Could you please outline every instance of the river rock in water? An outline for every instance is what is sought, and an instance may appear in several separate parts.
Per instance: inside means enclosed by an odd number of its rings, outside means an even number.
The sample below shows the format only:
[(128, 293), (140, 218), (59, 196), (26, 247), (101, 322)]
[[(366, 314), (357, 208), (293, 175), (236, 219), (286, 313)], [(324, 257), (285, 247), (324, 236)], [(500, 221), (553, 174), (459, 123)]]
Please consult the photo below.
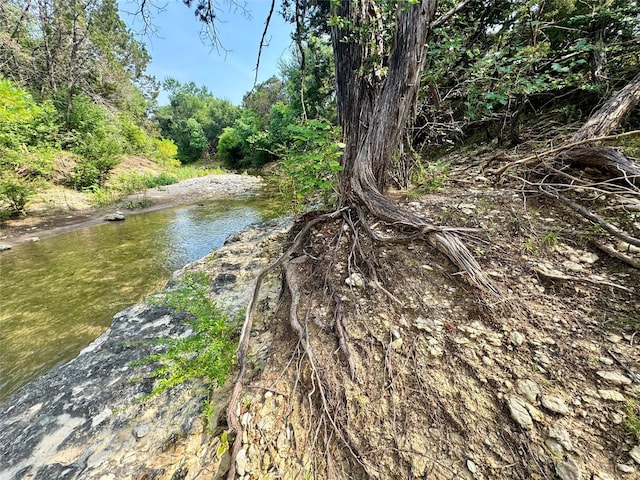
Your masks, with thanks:
[[(157, 305), (138, 304), (116, 315), (110, 328), (70, 362), (59, 366), (15, 393), (2, 406), (0, 413), (0, 480), (66, 480), (85, 479), (116, 480), (128, 478), (194, 478), (206, 471), (205, 478), (217, 478), (215, 471), (222, 473), (228, 468), (228, 456), (217, 454), (218, 445), (210, 439), (201, 411), (209, 392), (198, 382), (188, 383), (145, 401), (141, 399), (153, 389), (153, 380), (149, 378), (153, 364), (132, 366), (132, 363), (164, 349), (154, 339), (188, 335), (190, 329), (183, 315)], [(205, 257), (176, 273), (177, 278), (190, 270), (204, 271), (212, 278), (221, 275), (233, 275), (236, 281), (214, 286), (217, 305), (236, 313), (245, 306), (252, 292), (253, 280), (278, 252), (282, 234), (290, 227), (290, 220), (283, 220), (241, 233), (214, 254), (215, 260)], [(225, 415), (226, 392), (222, 388), (212, 400), (217, 415)], [(277, 288), (267, 289), (266, 302), (277, 303)]]

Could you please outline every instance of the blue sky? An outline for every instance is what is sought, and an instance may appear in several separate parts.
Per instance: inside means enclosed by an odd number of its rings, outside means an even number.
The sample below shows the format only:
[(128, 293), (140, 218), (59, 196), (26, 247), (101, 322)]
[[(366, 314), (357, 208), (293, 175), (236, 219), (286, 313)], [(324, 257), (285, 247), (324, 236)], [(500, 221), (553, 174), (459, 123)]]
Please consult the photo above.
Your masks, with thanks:
[[(191, 81), (207, 87), (216, 97), (227, 99), (239, 106), (243, 95), (253, 87), (259, 45), (271, 0), (246, 0), (247, 9), (251, 14), (251, 18), (246, 18), (239, 12), (222, 10), (218, 16), (221, 20), (218, 26), (221, 41), (228, 52), (214, 50), (200, 39), (200, 26), (192, 11), (179, 0), (160, 0), (154, 3), (159, 6), (166, 5), (163, 10), (153, 12), (153, 23), (156, 28), (155, 34), (139, 36), (139, 40), (145, 43), (152, 59), (146, 72), (160, 80), (170, 76), (184, 83)], [(291, 43), (289, 35), (292, 26), (285, 23), (278, 13), (279, 6), (277, 2), (267, 39), (270, 45), (263, 50), (257, 82), (263, 81), (278, 72), (278, 62), (287, 57)], [(121, 18), (136, 32), (142, 32), (141, 21), (125, 13), (134, 11), (139, 3), (120, 0)], [(167, 102), (167, 96), (162, 92), (159, 99), (161, 105)]]

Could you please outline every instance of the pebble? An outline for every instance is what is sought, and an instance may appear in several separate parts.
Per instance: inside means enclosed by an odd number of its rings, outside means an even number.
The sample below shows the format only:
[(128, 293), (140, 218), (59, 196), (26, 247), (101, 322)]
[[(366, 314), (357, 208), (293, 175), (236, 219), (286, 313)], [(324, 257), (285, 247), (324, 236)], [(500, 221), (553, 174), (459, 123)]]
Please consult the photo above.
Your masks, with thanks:
[(364, 286), (364, 280), (363, 276), (359, 273), (354, 273), (345, 279), (345, 283), (350, 286), (358, 288), (363, 288)]
[(541, 399), (541, 403), (547, 410), (563, 415), (569, 413), (569, 410), (564, 400), (558, 397), (546, 395), (543, 395)]
[(13, 247), (10, 245), (4, 244), (0, 244), (0, 251), (6, 251), (11, 249)]
[(556, 465), (556, 471), (559, 477), (563, 480), (582, 480), (582, 474), (579, 467), (576, 462), (571, 459), (567, 459), (567, 460), (560, 462)]
[(611, 383), (618, 385), (627, 385), (631, 384), (631, 380), (627, 377), (619, 372), (611, 371), (597, 371), (596, 374), (603, 379)]
[(533, 429), (533, 421), (526, 407), (526, 403), (523, 398), (516, 395), (510, 395), (508, 399), (508, 404), (512, 418), (517, 423), (526, 430), (530, 430)]
[(477, 467), (473, 461), (469, 459), (466, 463), (467, 463), (467, 467), (472, 474), (478, 473), (477, 472)]
[(639, 464), (640, 464), (640, 445), (636, 445), (629, 453), (629, 454), (634, 461)]
[(617, 464), (616, 466), (617, 470), (618, 470), (623, 473), (633, 473), (637, 470), (633, 466), (624, 464)]
[(598, 393), (601, 398), (605, 400), (609, 400), (619, 402), (624, 402), (626, 399), (624, 395), (618, 391), (616, 390), (598, 390)]
[(509, 337), (511, 343), (515, 346), (519, 346), (523, 344), (525, 340), (525, 337), (521, 333), (517, 331), (512, 331)]
[(620, 342), (622, 339), (622, 337), (618, 335), (614, 334), (612, 334), (606, 337), (608, 341), (615, 344)]

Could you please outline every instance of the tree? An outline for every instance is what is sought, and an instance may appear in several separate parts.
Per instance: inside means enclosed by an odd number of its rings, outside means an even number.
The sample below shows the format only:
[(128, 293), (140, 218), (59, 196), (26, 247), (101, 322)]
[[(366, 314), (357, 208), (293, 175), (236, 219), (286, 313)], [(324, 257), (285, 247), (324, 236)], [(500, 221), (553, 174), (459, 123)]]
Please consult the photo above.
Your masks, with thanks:
[[(305, 328), (297, 319), (297, 308), (300, 297), (299, 280), (295, 272), (306, 259), (303, 248), (306, 235), (320, 222), (340, 218), (345, 210), (350, 210), (363, 219), (367, 213), (375, 220), (425, 236), (428, 242), (442, 251), (459, 267), (467, 271), (473, 283), (485, 290), (495, 291), (469, 252), (455, 235), (400, 207), (383, 195), (391, 162), (400, 145), (405, 124), (413, 113), (419, 89), (420, 70), (426, 59), (427, 45), (436, 10), (436, 0), (377, 1), (373, 0), (336, 0), (331, 2), (328, 20), (335, 62), (336, 96), (338, 118), (346, 145), (341, 160), (342, 172), (340, 178), (340, 208), (335, 212), (306, 223), (286, 253), (271, 268), (282, 266), (291, 298), (290, 321), (312, 363), (314, 354), (306, 336)], [(232, 393), (227, 417), (230, 427), (236, 433), (228, 479), (235, 476), (235, 458), (242, 444), (242, 427), (237, 416), (247, 358), (248, 341), (255, 304), (252, 300), (247, 309), (238, 355), (240, 370)], [(323, 10), (328, 2), (296, 1), (296, 13)], [(203, 1), (197, 4), (200, 14), (211, 12), (205, 18), (215, 18), (214, 3)], [(268, 269), (259, 276), (258, 287)], [(295, 265), (289, 260), (299, 256)], [(319, 388), (331, 388), (325, 384)]]

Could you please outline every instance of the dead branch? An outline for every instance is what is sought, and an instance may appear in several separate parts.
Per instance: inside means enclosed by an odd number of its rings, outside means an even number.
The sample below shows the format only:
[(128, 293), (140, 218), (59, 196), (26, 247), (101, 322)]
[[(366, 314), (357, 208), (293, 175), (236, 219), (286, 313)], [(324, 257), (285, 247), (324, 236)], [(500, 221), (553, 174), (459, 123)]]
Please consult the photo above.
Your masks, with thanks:
[(634, 237), (621, 230), (601, 217), (591, 212), (584, 207), (574, 202), (556, 191), (552, 192), (548, 191), (543, 184), (539, 184), (539, 191), (546, 196), (560, 201), (596, 225), (600, 225), (604, 229), (612, 235), (632, 245), (640, 247), (640, 239)]
[(583, 283), (594, 285), (605, 286), (618, 289), (640, 297), (640, 293), (621, 285), (606, 281), (595, 280), (591, 278), (572, 276), (566, 275), (558, 272), (554, 272), (541, 267), (535, 267), (534, 271), (543, 276), (550, 279)]
[(541, 161), (545, 157), (576, 147), (592, 143), (604, 141), (616, 140), (627, 137), (640, 135), (640, 130), (634, 130), (634, 131), (622, 133), (622, 134), (603, 136), (567, 144), (536, 154), (517, 160), (505, 165), (493, 173), (498, 179), (506, 171), (509, 169), (519, 165), (527, 165)]
[(267, 18), (265, 21), (265, 26), (261, 38), (257, 58), (255, 70), (254, 87), (255, 88), (258, 80), (259, 68), (262, 55), (263, 48), (266, 46), (265, 41), (267, 33), (271, 23), (271, 19), (275, 8), (275, 0), (272, 0)]
[(623, 253), (618, 251), (614, 248), (609, 245), (603, 244), (597, 243), (599, 242), (594, 242), (597, 248), (610, 255), (626, 263), (632, 267), (640, 270), (640, 261)]

